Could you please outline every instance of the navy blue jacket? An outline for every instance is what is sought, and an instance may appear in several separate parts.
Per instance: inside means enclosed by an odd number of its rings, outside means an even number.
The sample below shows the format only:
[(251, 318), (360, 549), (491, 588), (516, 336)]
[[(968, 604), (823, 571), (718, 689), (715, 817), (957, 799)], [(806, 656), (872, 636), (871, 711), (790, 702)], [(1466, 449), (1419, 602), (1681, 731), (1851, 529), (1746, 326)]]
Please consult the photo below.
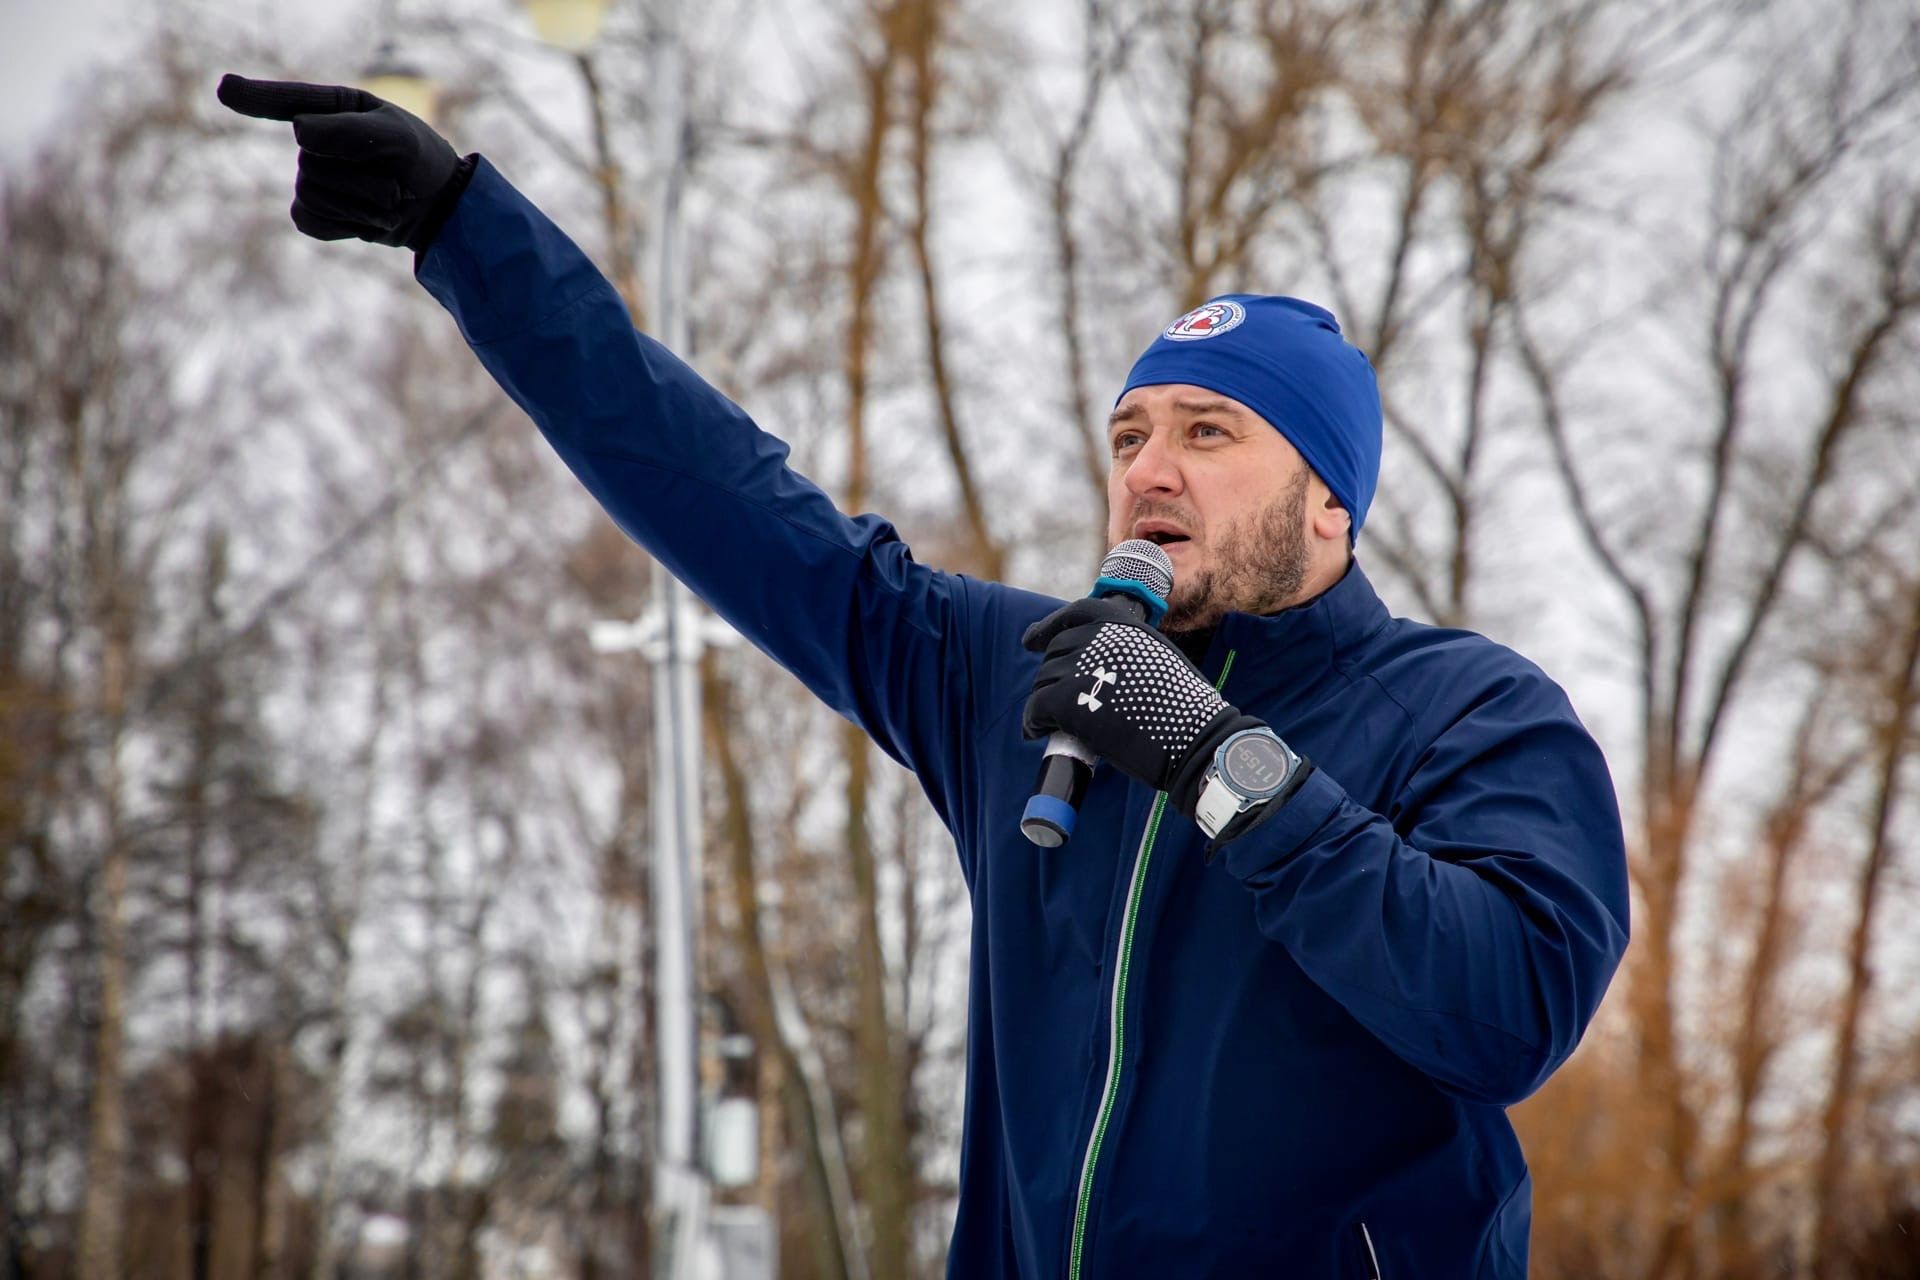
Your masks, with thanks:
[(1267, 722), (1320, 767), (1283, 810), (1207, 862), (1198, 828), (1112, 768), (1098, 771), (1072, 842), (1043, 852), (1017, 830), (1041, 749), (1020, 736), (1021, 711), (1038, 660), (1018, 638), (1059, 600), (920, 566), (885, 520), (850, 516), (787, 465), (788, 448), (630, 323), (621, 300), (589, 260), (484, 160), (417, 275), (455, 317), (475, 353), (616, 521), (733, 625), (915, 773), (955, 840), (973, 905), (965, 1115), (950, 1274), (957, 1277), (1524, 1277), (1531, 1182), (1504, 1108), (1534, 1091), (1575, 1047), (1626, 947), (1628, 900), (1620, 819), (1604, 759), (1559, 688), (1528, 661), (1480, 636), (1391, 618), (1357, 565), (1315, 602), (1274, 616), (1228, 615), (1201, 664), (1229, 702)]

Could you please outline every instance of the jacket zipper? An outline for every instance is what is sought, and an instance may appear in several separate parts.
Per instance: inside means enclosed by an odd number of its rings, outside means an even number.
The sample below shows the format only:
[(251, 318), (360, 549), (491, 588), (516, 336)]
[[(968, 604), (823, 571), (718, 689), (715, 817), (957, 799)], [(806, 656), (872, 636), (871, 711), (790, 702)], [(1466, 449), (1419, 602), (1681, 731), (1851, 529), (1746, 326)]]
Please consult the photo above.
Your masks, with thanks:
[[(1110, 994), (1110, 1032), (1108, 1064), (1100, 1108), (1085, 1151), (1076, 1200), (1069, 1264), (1069, 1280), (1080, 1280), (1087, 1218), (1093, 1177), (1116, 1098), (1123, 1063), (1125, 1006), (1133, 938), (1147, 869), (1168, 797), (1163, 791), (1157, 794), (1133, 867), (1116, 955), (1113, 984)], [(1230, 651), (1215, 685), (1216, 693), (1223, 688), (1237, 651)]]

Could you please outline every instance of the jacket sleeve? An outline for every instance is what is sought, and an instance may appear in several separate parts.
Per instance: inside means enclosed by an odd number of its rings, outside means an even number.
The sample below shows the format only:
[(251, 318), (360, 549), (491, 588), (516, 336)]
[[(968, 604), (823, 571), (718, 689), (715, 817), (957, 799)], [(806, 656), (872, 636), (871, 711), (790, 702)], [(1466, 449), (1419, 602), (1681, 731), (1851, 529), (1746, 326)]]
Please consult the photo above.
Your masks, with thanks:
[(863, 726), (892, 757), (917, 773), (948, 825), (954, 820), (970, 698), (967, 644), (968, 616), (994, 587), (917, 565), (889, 523), (873, 516), (845, 517), (821, 490), (787, 466), (787, 445), (766, 433), (664, 347), (635, 329), (617, 292), (567, 236), (480, 157), (468, 188), (428, 252), (416, 264), (417, 279), (451, 312), (483, 366), (532, 419), (565, 463), (620, 526), (727, 621), (836, 710)]
[(1282, 810), (1222, 849), (1226, 867), (1254, 893), (1259, 929), (1287, 949), (1304, 971), (1385, 1044), (1448, 1091), (1481, 1104), (1512, 1105), (1531, 1093), (1573, 1052), (1624, 953), (1629, 932), (1625, 855), (1616, 799), (1602, 755), (1560, 692), (1543, 674), (1505, 674), (1473, 706), (1434, 737), (1385, 817), (1357, 803), (1324, 770), (1313, 773)]

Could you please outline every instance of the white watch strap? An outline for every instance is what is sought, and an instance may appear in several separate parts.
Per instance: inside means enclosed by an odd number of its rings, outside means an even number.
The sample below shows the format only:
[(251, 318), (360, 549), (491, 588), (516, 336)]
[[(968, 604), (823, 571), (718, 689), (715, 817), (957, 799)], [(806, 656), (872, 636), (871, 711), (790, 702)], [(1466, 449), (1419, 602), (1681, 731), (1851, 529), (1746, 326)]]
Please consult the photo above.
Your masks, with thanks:
[(1210, 770), (1196, 804), (1196, 823), (1210, 839), (1216, 838), (1229, 822), (1243, 810), (1245, 798), (1229, 787), (1216, 769)]

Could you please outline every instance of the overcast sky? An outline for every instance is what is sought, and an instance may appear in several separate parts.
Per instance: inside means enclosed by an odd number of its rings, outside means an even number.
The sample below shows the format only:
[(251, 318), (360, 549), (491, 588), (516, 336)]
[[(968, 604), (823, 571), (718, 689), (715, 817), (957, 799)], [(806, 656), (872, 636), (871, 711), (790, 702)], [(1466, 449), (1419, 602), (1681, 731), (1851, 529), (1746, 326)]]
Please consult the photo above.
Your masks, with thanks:
[[(0, 115), (0, 172), (17, 165), (56, 127), (60, 112), (86, 92), (86, 74), (131, 50), (156, 27), (157, 19), (178, 0), (0, 0), (0, 82), (12, 91), (8, 106)], [(222, 0), (219, 12), (226, 29), (252, 30), (264, 40), (293, 31), (330, 31), (362, 17), (366, 6), (361, 0), (333, 6), (313, 6), (285, 0)]]
[(15, 165), (31, 150), (34, 142), (54, 126), (59, 110), (82, 90), (82, 74), (92, 63), (126, 49), (153, 6), (140, 0), (0, 0), (0, 81), (11, 89), (8, 108), (0, 114), (0, 167)]

